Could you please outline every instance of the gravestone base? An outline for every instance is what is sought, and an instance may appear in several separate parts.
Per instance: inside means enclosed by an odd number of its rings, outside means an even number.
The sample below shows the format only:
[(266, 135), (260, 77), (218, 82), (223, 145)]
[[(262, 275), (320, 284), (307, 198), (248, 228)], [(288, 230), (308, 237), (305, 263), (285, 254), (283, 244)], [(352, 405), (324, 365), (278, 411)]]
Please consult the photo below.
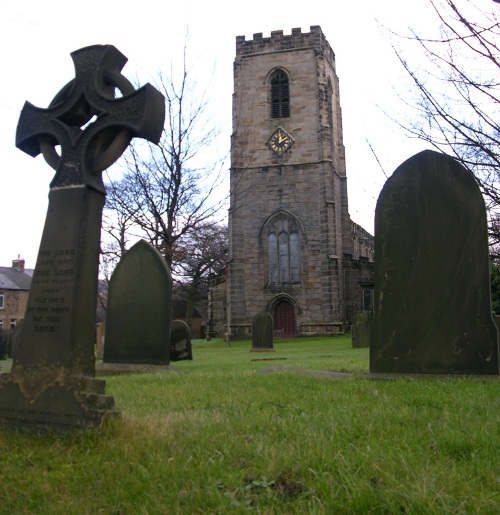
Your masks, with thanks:
[(275, 349), (269, 348), (253, 348), (252, 347), (251, 352), (275, 352)]
[(125, 363), (103, 363), (105, 362), (96, 364), (96, 374), (101, 376), (114, 375), (133, 374), (156, 373), (178, 373), (177, 369), (170, 365), (135, 364)]
[(0, 425), (17, 429), (26, 429), (40, 433), (51, 432), (62, 432), (99, 426), (105, 419), (117, 417), (120, 413), (114, 410), (114, 397), (105, 394), (105, 381), (83, 376), (70, 376), (49, 371), (49, 374), (30, 374), (25, 371), (23, 374), (14, 373), (2, 374), (0, 378)]
[(288, 366), (276, 366), (259, 369), (255, 372), (259, 374), (282, 373), (291, 373), (299, 375), (319, 377), (323, 377), (335, 379), (349, 379), (353, 377), (353, 374), (349, 373), (333, 371), (329, 370), (321, 370), (305, 369), (296, 367)]
[(500, 381), (500, 375), (484, 375), (470, 374), (448, 373), (386, 373), (368, 372), (360, 377), (364, 379), (384, 380), (413, 379), (411, 380), (420, 379), (435, 379), (442, 380), (465, 379), (471, 379), (481, 381), (485, 380)]

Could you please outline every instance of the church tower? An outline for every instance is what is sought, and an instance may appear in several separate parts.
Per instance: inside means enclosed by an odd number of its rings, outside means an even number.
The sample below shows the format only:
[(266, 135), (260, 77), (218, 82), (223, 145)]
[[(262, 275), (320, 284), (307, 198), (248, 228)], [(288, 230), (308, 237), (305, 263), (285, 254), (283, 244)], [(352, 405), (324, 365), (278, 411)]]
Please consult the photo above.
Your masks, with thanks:
[(243, 35), (236, 38), (236, 56), (234, 64), (233, 125), (231, 156), (228, 263), (226, 273), (226, 331), (234, 337), (249, 336), (253, 316), (265, 310), (273, 316), (276, 330), (282, 330), (285, 336), (339, 333), (356, 310), (363, 308), (363, 299), (372, 282), (373, 241), (368, 233), (351, 221), (348, 210), (345, 155), (339, 94), (339, 82), (335, 68), (335, 56), (320, 27), (312, 26), (308, 34), (293, 28), (290, 36), (274, 30), (269, 38), (257, 33), (248, 42)]

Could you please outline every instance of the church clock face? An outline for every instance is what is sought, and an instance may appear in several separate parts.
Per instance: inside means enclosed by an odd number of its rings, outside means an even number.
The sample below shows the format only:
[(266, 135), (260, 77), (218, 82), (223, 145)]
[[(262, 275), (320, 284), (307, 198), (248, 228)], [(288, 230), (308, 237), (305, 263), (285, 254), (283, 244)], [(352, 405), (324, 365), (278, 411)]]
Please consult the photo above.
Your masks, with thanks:
[(293, 138), (282, 128), (278, 127), (270, 137), (267, 142), (268, 147), (280, 157), (289, 149), (294, 142)]

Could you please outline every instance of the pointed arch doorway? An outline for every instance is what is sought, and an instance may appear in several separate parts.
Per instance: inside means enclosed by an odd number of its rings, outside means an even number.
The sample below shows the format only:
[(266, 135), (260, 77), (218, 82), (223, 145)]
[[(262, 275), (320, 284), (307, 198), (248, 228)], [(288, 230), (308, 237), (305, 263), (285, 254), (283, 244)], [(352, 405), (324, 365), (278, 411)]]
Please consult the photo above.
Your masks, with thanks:
[(274, 321), (274, 331), (283, 331), (284, 337), (290, 338), (296, 336), (295, 319), (295, 315), (294, 308), (291, 303), (286, 300), (281, 300), (275, 306), (273, 315)]

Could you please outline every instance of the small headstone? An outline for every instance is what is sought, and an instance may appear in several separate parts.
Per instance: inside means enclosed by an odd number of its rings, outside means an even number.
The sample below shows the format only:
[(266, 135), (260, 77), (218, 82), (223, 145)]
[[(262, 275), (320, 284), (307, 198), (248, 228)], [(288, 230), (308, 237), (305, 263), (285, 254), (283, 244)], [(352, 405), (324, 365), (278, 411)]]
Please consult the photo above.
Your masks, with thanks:
[(191, 331), (188, 325), (183, 320), (173, 320), (171, 323), (170, 357), (170, 361), (193, 360), (192, 352), (191, 335)]
[(111, 277), (109, 285), (105, 341), (103, 357), (104, 363), (168, 365), (170, 353), (170, 339), (172, 278), (167, 264), (158, 251), (142, 239), (126, 252)]
[(372, 313), (369, 311), (358, 311), (355, 316), (355, 322), (352, 326), (351, 330), (352, 334), (352, 344), (353, 348), (370, 347), (370, 335), (372, 324)]
[[(16, 337), (11, 373), (0, 375), (0, 420), (2, 424), (41, 431), (91, 427), (100, 424), (103, 418), (116, 415), (113, 397), (105, 395), (105, 381), (95, 379), (95, 326), (101, 219), (105, 198), (105, 191), (101, 173), (119, 158), (133, 137), (141, 137), (156, 143), (160, 140), (164, 119), (164, 97), (149, 84), (138, 90), (120, 73), (127, 58), (111, 45), (94, 45), (71, 53), (75, 68), (75, 78), (59, 91), (47, 109), (38, 108), (26, 101), (22, 110), (16, 132), (16, 146), (34, 158), (41, 153), (56, 173), (50, 185), (49, 203), (23, 325)], [(121, 95), (116, 99), (116, 89)]]
[(104, 345), (105, 333), (105, 322), (100, 322), (96, 324), (96, 341), (95, 354), (97, 359), (102, 360), (103, 356)]
[(494, 375), (499, 373), (499, 357), (497, 331), (491, 310), (488, 241), (486, 213), (484, 201), (473, 175), (452, 158), (432, 151), (425, 151), (404, 162), (386, 183), (378, 199), (375, 222), (375, 316), (370, 349), (370, 369), (371, 373), (472, 374)]
[(274, 337), (274, 322), (272, 316), (266, 312), (261, 312), (254, 316), (252, 326), (252, 351), (273, 351)]

